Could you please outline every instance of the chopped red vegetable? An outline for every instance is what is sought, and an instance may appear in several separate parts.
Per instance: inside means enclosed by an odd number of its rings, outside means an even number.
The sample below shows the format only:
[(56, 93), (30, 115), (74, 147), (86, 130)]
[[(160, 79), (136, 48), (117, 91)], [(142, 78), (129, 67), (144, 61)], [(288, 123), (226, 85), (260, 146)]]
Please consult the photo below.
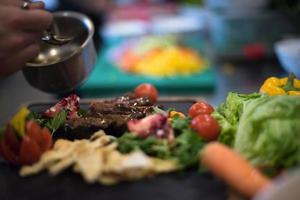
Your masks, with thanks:
[(53, 118), (53, 117), (64, 109), (67, 110), (69, 119), (76, 118), (78, 117), (79, 101), (80, 99), (81, 98), (74, 94), (71, 95), (61, 100), (56, 104), (52, 107), (47, 110), (46, 111), (44, 114), (46, 117)]
[(169, 122), (167, 118), (168, 117), (161, 114), (155, 114), (144, 118), (140, 120), (132, 120), (128, 122), (128, 128), (132, 133), (142, 137), (154, 136), (160, 138), (164, 138), (169, 140), (173, 140), (174, 138), (174, 133), (170, 123)]
[(28, 165), (32, 164), (37, 161), (38, 161), (42, 154), (44, 152), (50, 149), (52, 145), (52, 137), (50, 131), (46, 128), (41, 128), (39, 124), (32, 120), (27, 122), (26, 121), (25, 135), (21, 137), (19, 135), (13, 128), (12, 126), (8, 125), (5, 130), (4, 134), (0, 139), (0, 155), (10, 163), (14, 165)]
[(22, 140), (22, 142), (19, 155), (19, 163), (23, 165), (29, 165), (39, 160), (39, 159), (42, 154), (42, 152), (36, 141), (32, 138), (31, 138), (27, 135), (25, 135)]

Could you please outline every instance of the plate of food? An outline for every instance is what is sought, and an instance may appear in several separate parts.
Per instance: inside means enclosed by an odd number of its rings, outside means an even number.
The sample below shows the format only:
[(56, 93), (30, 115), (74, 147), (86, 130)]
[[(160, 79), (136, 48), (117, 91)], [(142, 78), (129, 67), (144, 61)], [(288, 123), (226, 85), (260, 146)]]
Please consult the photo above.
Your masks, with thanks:
[(299, 121), (300, 102), (298, 80), (293, 75), (288, 78), (269, 78), (262, 86), (260, 92), (248, 94), (229, 93), (225, 102), (215, 108), (205, 101), (197, 99), (160, 99), (156, 88), (150, 84), (139, 85), (132, 91), (114, 99), (95, 99), (81, 102), (79, 97), (74, 94), (57, 102), (31, 104), (22, 108), (1, 130), (0, 154), (5, 159), (0, 165), (0, 182), (2, 186), (0, 194), (3, 199), (80, 199), (84, 197), (88, 199), (100, 198), (105, 199), (229, 199), (228, 189), (235, 191), (243, 198), (251, 198), (271, 187), (273, 178), (288, 170), (299, 166), (300, 145), (297, 139), (300, 132)]
[(156, 35), (148, 35), (137, 38), (124, 40), (119, 40), (108, 44), (104, 50), (100, 52), (97, 66), (85, 84), (80, 88), (80, 92), (87, 94), (101, 94), (110, 92), (123, 93), (144, 82), (150, 83), (154, 85), (159, 89), (161, 93), (166, 92), (173, 94), (179, 94), (187, 91), (193, 93), (201, 91), (210, 91), (214, 89), (215, 83), (215, 77), (209, 61), (204, 54), (205, 43), (200, 39), (193, 36), (187, 37), (183, 37), (172, 35), (154, 36)]

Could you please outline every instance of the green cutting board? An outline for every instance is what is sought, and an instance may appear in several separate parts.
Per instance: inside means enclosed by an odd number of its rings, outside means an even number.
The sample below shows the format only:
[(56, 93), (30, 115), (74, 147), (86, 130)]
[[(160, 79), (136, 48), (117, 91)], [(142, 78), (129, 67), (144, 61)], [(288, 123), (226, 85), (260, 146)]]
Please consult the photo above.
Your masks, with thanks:
[(173, 95), (198, 95), (205, 92), (205, 93), (210, 92), (214, 89), (215, 83), (215, 74), (212, 68), (210, 66), (204, 71), (200, 73), (189, 76), (179, 76), (164, 78), (157, 78), (126, 73), (121, 70), (116, 66), (109, 61), (107, 54), (108, 50), (100, 52), (98, 56), (98, 61), (93, 71), (86, 82), (79, 88), (79, 92), (83, 95), (87, 97), (91, 97), (112, 96), (124, 93), (129, 91), (136, 87), (138, 84), (145, 83), (150, 83), (156, 86), (160, 93), (160, 94)]

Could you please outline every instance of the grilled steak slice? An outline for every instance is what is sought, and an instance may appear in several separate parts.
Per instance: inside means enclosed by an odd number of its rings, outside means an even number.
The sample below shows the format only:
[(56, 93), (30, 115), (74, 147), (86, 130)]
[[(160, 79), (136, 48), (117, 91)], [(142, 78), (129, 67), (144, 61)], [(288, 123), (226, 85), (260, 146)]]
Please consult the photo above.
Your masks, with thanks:
[(154, 109), (152, 104), (148, 98), (138, 98), (133, 94), (129, 93), (129, 94), (117, 98), (113, 100), (92, 102), (90, 105), (88, 113), (85, 117), (70, 119), (66, 122), (66, 134), (61, 137), (73, 140), (71, 139), (77, 139), (88, 138), (96, 131), (100, 129), (104, 130), (108, 134), (119, 136), (123, 134), (127, 129), (127, 122), (132, 119), (140, 119), (152, 113)]
[(153, 107), (151, 106), (131, 106), (126, 104), (120, 103), (114, 103), (110, 104), (102, 102), (98, 102), (96, 103), (92, 103), (90, 107), (90, 110), (89, 115), (93, 116), (111, 114), (129, 115), (133, 115), (133, 114), (138, 118), (144, 117), (149, 114), (153, 112)]
[(72, 133), (67, 136), (67, 139), (75, 139), (89, 138), (94, 132), (99, 130), (101, 129), (105, 131), (105, 132), (115, 136), (119, 136), (127, 130), (127, 121), (131, 119), (129, 115), (116, 115), (112, 114), (112, 115), (99, 116), (95, 117), (86, 117), (68, 120), (65, 127), (66, 127), (67, 131), (66, 132)]
[(133, 93), (128, 93), (124, 95), (117, 98), (111, 101), (122, 103), (125, 103), (132, 106), (149, 106), (153, 105), (153, 103), (150, 98), (146, 97), (138, 97)]

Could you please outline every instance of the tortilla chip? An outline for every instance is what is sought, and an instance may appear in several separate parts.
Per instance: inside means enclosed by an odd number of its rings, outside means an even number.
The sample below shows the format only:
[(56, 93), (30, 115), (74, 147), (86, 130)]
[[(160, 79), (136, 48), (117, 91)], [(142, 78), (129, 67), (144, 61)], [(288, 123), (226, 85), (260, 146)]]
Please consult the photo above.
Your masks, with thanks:
[(87, 139), (71, 141), (63, 140), (58, 140), (54, 145), (53, 149), (43, 154), (40, 160), (32, 166), (24, 166), (20, 171), (20, 176), (26, 176), (36, 174), (43, 170), (48, 170), (49, 174), (54, 176), (66, 169), (72, 167), (73, 171), (81, 174), (87, 183), (93, 183), (97, 181), (103, 184), (108, 185), (115, 184), (121, 181), (128, 180), (135, 180), (151, 176), (158, 173), (164, 173), (173, 171), (179, 168), (175, 161), (165, 160), (150, 157), (141, 151), (135, 151), (129, 154), (122, 154), (117, 150), (118, 145), (115, 141), (114, 137), (106, 135), (103, 131), (97, 131), (88, 141)]

